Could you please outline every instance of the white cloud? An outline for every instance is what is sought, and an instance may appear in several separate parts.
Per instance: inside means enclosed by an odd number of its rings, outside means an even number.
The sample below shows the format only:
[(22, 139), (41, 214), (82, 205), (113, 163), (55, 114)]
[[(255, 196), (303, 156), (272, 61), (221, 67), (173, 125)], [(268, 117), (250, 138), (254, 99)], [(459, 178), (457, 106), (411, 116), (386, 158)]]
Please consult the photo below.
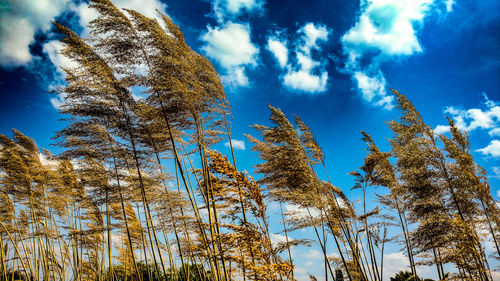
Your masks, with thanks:
[[(500, 102), (489, 99), (486, 94), (483, 94), (484, 100), (479, 107), (475, 108), (465, 109), (452, 106), (446, 107), (444, 111), (455, 123), (456, 127), (461, 130), (468, 131), (486, 131), (491, 138), (489, 144), (482, 148), (473, 150), (487, 157), (500, 158), (500, 141), (498, 138), (500, 135)], [(442, 134), (449, 131), (449, 125), (437, 125), (433, 131), (437, 134)], [(491, 167), (492, 174), (488, 176), (492, 178), (500, 178), (500, 167)]]
[(210, 58), (218, 62), (225, 70), (223, 77), (226, 83), (235, 86), (244, 86), (248, 85), (248, 79), (245, 73), (245, 67), (252, 67), (257, 65), (257, 57), (259, 50), (251, 41), (250, 36), (250, 28), (248, 24), (244, 24), (229, 22), (221, 26), (215, 28), (208, 26), (208, 30), (201, 38), (205, 43), (201, 50)]
[(262, 0), (215, 0), (213, 7), (216, 17), (219, 22), (223, 22), (227, 18), (232, 18), (239, 15), (244, 12), (249, 12), (260, 11), (263, 9), (264, 1)]
[(59, 164), (57, 160), (53, 159), (51, 159), (47, 156), (44, 154), (40, 153), (39, 155), (39, 159), (42, 165), (49, 169), (53, 171), (56, 171), (57, 169), (58, 164)]
[(306, 261), (304, 264), (305, 266), (310, 267), (314, 266), (316, 264), (312, 261)]
[(487, 133), (491, 136), (500, 136), (500, 126), (499, 128), (494, 128), (492, 129)]
[(64, 70), (63, 72), (62, 68), (73, 68), (78, 66), (78, 64), (60, 53), (63, 47), (63, 43), (57, 40), (53, 40), (48, 42), (43, 45), (43, 52), (47, 54), (49, 58), (52, 62), (57, 68), (57, 70), (61, 75), (65, 75)]
[(472, 119), (472, 121), (469, 126), (468, 130), (472, 130), (477, 128), (481, 128), (486, 129), (491, 128), (494, 124), (494, 118), (498, 120), (500, 119), (500, 106), (493, 107), (489, 112), (485, 112), (480, 109), (469, 109), (466, 114), (468, 117)]
[[(63, 84), (62, 80), (64, 79), (65, 73), (62, 68), (77, 68), (78, 64), (60, 53), (63, 48), (63, 43), (57, 40), (53, 40), (48, 42), (43, 45), (43, 52), (47, 54), (52, 63), (56, 66), (56, 73), (54, 81), (49, 85), (49, 88), (54, 89)], [(58, 96), (51, 98), (50, 101), (53, 107), (60, 110), (64, 103), (65, 94), (59, 92)]]
[(89, 5), (85, 3), (81, 3), (78, 5), (72, 5), (71, 10), (77, 14), (78, 14), (79, 18), (79, 23), (80, 25), (83, 29), (81, 36), (87, 37), (88, 36), (90, 31), (87, 26), (89, 22), (97, 18), (98, 16), (98, 12), (94, 9), (89, 8)]
[(276, 38), (270, 37), (272, 38), (268, 38), (267, 48), (274, 56), (279, 64), (281, 68), (283, 68), (287, 65), (288, 61), (288, 52), (287, 43), (288, 42), (279, 40)]
[(221, 76), (221, 80), (223, 84), (232, 87), (244, 86), (248, 86), (249, 84), (249, 80), (246, 74), (245, 73), (245, 68), (243, 67), (233, 67), (228, 70), (227, 72), (228, 73)]
[(254, 0), (225, 0), (226, 4), (227, 10), (234, 14), (238, 13), (243, 9), (250, 11), (261, 6), (262, 2)]
[(250, 13), (263, 10), (264, 0), (214, 0), (212, 5), (214, 17), (218, 24), (216, 27), (207, 26), (208, 31), (200, 37), (205, 43), (201, 48), (206, 56), (216, 61), (223, 69), (221, 77), (223, 85), (235, 88), (241, 86), (249, 86), (249, 79), (245, 72), (248, 68), (256, 66), (258, 57), (259, 49), (251, 40), (251, 29), (248, 23), (239, 23), (237, 18), (245, 12)]
[(500, 157), (500, 141), (498, 140), (492, 140), (489, 144), (489, 145), (481, 149), (477, 149), (476, 151), (482, 153), (483, 155), (495, 157)]
[[(52, 26), (51, 21), (53, 20), (64, 11), (74, 11), (80, 18), (79, 24), (84, 28), (81, 36), (88, 36), (88, 28), (86, 27), (89, 22), (97, 17), (97, 12), (93, 9), (88, 8), (88, 4), (84, 3), (77, 5), (68, 0), (39, 0), (35, 1), (21, 0), (19, 1), (9, 1), (0, 12), (1, 21), (0, 30), (0, 65), (8, 67), (26, 65), (32, 61), (33, 57), (29, 50), (29, 45), (34, 42), (34, 37), (37, 32), (48, 32)], [(54, 88), (61, 84), (60, 79), (64, 77), (64, 73), (60, 67), (75, 67), (77, 64), (60, 54), (63, 44), (58, 41), (49, 41), (42, 46), (43, 51), (57, 68), (56, 82), (51, 83), (48, 88)], [(147, 16), (159, 18), (155, 10), (165, 11), (166, 5), (157, 0), (117, 0), (113, 3), (120, 8), (129, 8), (137, 10)], [(64, 96), (58, 96), (49, 100), (56, 109), (62, 107)]]
[(368, 102), (373, 102), (375, 105), (380, 106), (390, 111), (394, 106), (393, 102), (395, 97), (387, 95), (386, 88), (386, 81), (381, 71), (370, 77), (367, 73), (360, 71), (355, 71), (352, 75), (357, 84), (358, 88), (363, 99)]
[(302, 254), (301, 253), (301, 258), (312, 259), (323, 259), (324, 257), (323, 253), (318, 250), (313, 249), (309, 249), (308, 251)]
[(295, 90), (311, 93), (324, 92), (326, 89), (328, 75), (326, 71), (321, 72), (320, 76), (312, 74), (309, 71), (300, 70), (296, 71), (290, 71), (284, 75), (283, 80), (283, 84), (289, 88)]
[(450, 131), (450, 126), (446, 125), (439, 125), (434, 129), (434, 133), (438, 135), (440, 135), (446, 133)]
[(385, 96), (386, 94), (385, 86), (386, 82), (384, 77), (379, 75), (378, 77), (369, 77), (364, 73), (359, 71), (354, 73), (354, 79), (357, 81), (358, 87), (361, 91), (363, 98), (369, 102), (371, 102), (375, 96)]
[(302, 70), (309, 72), (313, 69), (319, 66), (321, 64), (317, 61), (313, 60), (311, 56), (309, 55), (310, 51), (310, 49), (307, 49), (307, 54), (305, 53), (300, 53), (302, 52), (297, 53), (297, 61), (300, 68)]
[[(452, 106), (445, 107), (444, 113), (450, 116), (454, 120), (455, 125), (458, 129), (467, 131), (482, 130), (487, 131), (490, 137), (500, 137), (500, 102), (489, 99), (486, 94), (483, 94), (484, 100), (478, 108), (464, 109)], [(481, 149), (475, 150), (485, 155), (489, 155), (495, 157), (500, 157), (500, 141), (496, 140), (492, 140), (489, 145)], [(449, 131), (449, 125), (439, 125), (433, 130), (437, 134), (442, 134)]]
[[(241, 140), (233, 139), (232, 140), (232, 145), (234, 149), (243, 150), (245, 150), (245, 142)], [(230, 143), (228, 142), (227, 142), (223, 144), (227, 147), (230, 147)]]
[(400, 271), (403, 270), (403, 271), (409, 269), (409, 263), (408, 259), (403, 253), (399, 252), (394, 252), (396, 253), (385, 254), (384, 257), (384, 279), (388, 278), (387, 279), (387, 280), (395, 275)]
[(52, 106), (56, 109), (62, 109), (62, 106), (65, 104), (64, 99), (65, 96), (61, 94), (57, 95), (59, 96), (50, 99), (50, 102)]
[(481, 108), (472, 108), (467, 110), (458, 108), (451, 106), (447, 107), (444, 112), (448, 114), (453, 118), (455, 122), (457, 127), (464, 130), (471, 131), (477, 129), (483, 129), (488, 130), (489, 136), (495, 136), (500, 135), (500, 104), (496, 101), (489, 100), (485, 94), (484, 96), (486, 101), (482, 103)]
[(307, 274), (307, 270), (301, 267), (297, 267), (299, 266), (295, 267), (294, 272), (295, 275), (304, 275), (303, 278), (308, 278), (306, 279), (300, 279), (303, 280), (310, 280), (307, 275), (304, 274)]
[(0, 38), (3, 38), (0, 42), (0, 65), (8, 67), (26, 65), (32, 60), (32, 56), (29, 50), (29, 45), (34, 42), (34, 36), (36, 32), (47, 32), (51, 27), (51, 21), (58, 15), (68, 6), (69, 0), (39, 0), (35, 1), (23, 0), (17, 1), (6, 1), (0, 12), (0, 16), (2, 20), (0, 26)]
[[(500, 167), (495, 167), (497, 166), (493, 167), (492, 166), (492, 170), (493, 174), (492, 177), (500, 179)], [(497, 190), (496, 194), (500, 199), (500, 190)]]
[(31, 61), (32, 57), (29, 51), (28, 45), (32, 42), (35, 31), (34, 27), (29, 23), (27, 19), (21, 18), (14, 18), (10, 19), (7, 17), (2, 19), (6, 22), (9, 22), (9, 25), (16, 27), (8, 31), (6, 26), (1, 26), (2, 43), (0, 43), (0, 64), (4, 66), (16, 66), (25, 64)]
[(394, 97), (392, 96), (382, 96), (375, 104), (375, 105), (383, 107), (384, 109), (391, 110), (395, 107), (394, 106), (393, 100), (394, 102)]
[(342, 36), (343, 53), (347, 56), (346, 72), (352, 75), (364, 100), (389, 110), (393, 108), (393, 98), (388, 96), (386, 90), (386, 81), (380, 69), (380, 63), (404, 56), (409, 56), (423, 51), (417, 37), (419, 28), (430, 10), (433, 0), (370, 0), (361, 2), (361, 15), (353, 27)]
[(308, 23), (299, 30), (299, 34), (301, 31), (305, 36), (302, 37), (302, 40), (304, 40), (304, 44), (300, 48), (304, 53), (309, 54), (312, 49), (319, 49), (317, 42), (320, 41), (326, 41), (330, 33), (326, 27), (322, 25), (316, 25), (312, 23)]
[(452, 12), (453, 10), (453, 6), (455, 3), (455, 1), (453, 0), (445, 0), (446, 10), (448, 12)]
[(382, 54), (390, 56), (397, 55), (410, 55), (416, 52), (421, 52), (422, 49), (417, 38), (417, 28), (429, 10), (433, 0), (370, 0), (367, 4), (355, 26), (348, 31), (342, 38), (343, 45), (348, 48), (350, 56), (359, 56), (370, 49), (378, 49)]
[[(88, 5), (83, 3), (78, 5), (69, 0), (39, 0), (35, 1), (25, 0), (19, 0), (17, 1), (7, 1), (0, 13), (2, 20), (0, 26), (0, 60), (0, 65), (5, 66), (20, 66), (28, 64), (33, 58), (29, 50), (29, 45), (34, 42), (34, 37), (37, 32), (48, 32), (52, 26), (51, 21), (53, 20), (64, 11), (72, 11), (78, 14), (80, 18), (80, 24), (84, 29), (83, 36), (89, 35), (86, 26), (90, 20), (94, 19), (97, 15), (96, 11), (88, 8)], [(166, 5), (158, 0), (116, 0), (112, 2), (119, 8), (128, 8), (136, 10), (149, 17), (159, 18), (155, 10), (165, 11)]]
[(327, 41), (330, 32), (325, 25), (311, 23), (307, 23), (297, 31), (301, 36), (295, 44), (296, 63), (289, 62), (288, 57), (289, 50), (286, 45), (286, 41), (280, 38), (279, 34), (268, 37), (268, 50), (274, 55), (282, 69), (286, 70), (282, 77), (283, 85), (292, 90), (300, 92), (313, 93), (325, 92), (327, 88), (328, 73), (324, 68), (325, 62), (313, 59), (312, 55), (312, 50), (322, 51), (318, 43)]
[[(59, 41), (53, 40), (44, 44), (42, 48), (43, 52), (47, 54), (49, 59), (56, 68), (57, 73), (54, 77), (54, 80), (49, 86), (50, 89), (54, 89), (62, 85), (65, 75), (65, 73), (62, 68), (75, 68), (79, 65), (74, 61), (61, 54), (61, 49), (62, 51), (64, 45)], [(57, 97), (51, 97), (50, 102), (55, 109), (61, 109), (64, 104), (65, 94), (63, 93), (58, 93)]]
[[(278, 245), (278, 243), (285, 243), (286, 241), (286, 236), (280, 234), (272, 233), (270, 235), (271, 242), (274, 247)], [(289, 236), (288, 235), (289, 241), (294, 240)]]
[(500, 272), (496, 271), (493, 271), (492, 269), (491, 273), (493, 280), (494, 281), (500, 281)]
[[(407, 256), (406, 256), (401, 252), (396, 252), (394, 253), (384, 254), (384, 269), (383, 273), (385, 281), (389, 281), (390, 277), (394, 277), (399, 271), (410, 271), (409, 261)], [(435, 278), (435, 271), (433, 267), (427, 266), (417, 266), (417, 275), (422, 278)]]
[[(294, 272), (294, 276), (295, 280), (300, 281), (311, 281), (311, 279), (309, 275), (310, 273), (310, 266), (307, 266), (305, 262), (304, 264), (300, 265), (295, 265)], [(318, 280), (323, 280), (320, 276)], [(319, 276), (314, 276), (317, 277)]]
[(250, 30), (249, 26), (238, 23), (229, 22), (223, 27), (208, 27), (208, 32), (203, 35), (202, 40), (208, 43), (201, 48), (207, 55), (215, 60), (224, 67), (228, 68), (243, 65), (256, 65), (256, 56), (259, 50), (252, 43), (250, 39)]

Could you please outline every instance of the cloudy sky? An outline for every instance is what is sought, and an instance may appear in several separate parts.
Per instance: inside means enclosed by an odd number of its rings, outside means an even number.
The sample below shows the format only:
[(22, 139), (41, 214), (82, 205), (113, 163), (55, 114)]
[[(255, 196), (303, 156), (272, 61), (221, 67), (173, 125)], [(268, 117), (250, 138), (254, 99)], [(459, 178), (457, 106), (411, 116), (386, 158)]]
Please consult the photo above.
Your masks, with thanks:
[[(287, 1), (255, 0), (116, 0), (117, 6), (135, 9), (151, 17), (156, 17), (155, 9), (169, 14), (182, 29), (190, 46), (210, 59), (219, 71), (234, 113), (233, 133), (241, 166), (250, 172), (258, 160), (242, 134), (256, 134), (248, 125), (267, 122), (269, 115), (266, 103), (279, 107), (287, 114), (295, 113), (309, 124), (326, 153), (329, 172), (335, 183), (343, 188), (353, 200), (359, 198), (359, 194), (349, 192), (354, 180), (346, 174), (360, 166), (365, 153), (359, 130), (367, 131), (382, 148), (387, 149), (387, 140), (391, 134), (385, 122), (399, 117), (389, 88), (394, 88), (407, 95), (421, 112), (426, 122), (435, 127), (436, 134), (447, 133), (445, 115), (453, 118), (459, 127), (469, 132), (475, 158), (488, 172), (495, 198), (500, 199), (500, 35), (500, 2), (496, 0), (329, 0)], [(54, 132), (65, 126), (56, 109), (61, 100), (48, 91), (64, 81), (58, 66), (71, 65), (57, 52), (61, 47), (50, 21), (55, 20), (70, 26), (84, 36), (88, 33), (85, 24), (95, 16), (85, 1), (63, 0), (3, 0), (0, 9), (0, 133), (11, 136), (10, 128), (15, 128), (36, 139), (40, 146), (57, 152), (58, 148), (50, 146)], [(317, 249), (298, 248), (295, 255), (302, 257), (296, 274), (305, 278), (308, 272), (321, 276), (321, 255)], [(395, 245), (387, 254), (388, 275), (397, 270), (403, 260)], [(434, 271), (422, 268), (422, 273), (434, 277)], [(280, 240), (279, 232), (274, 238)], [(297, 238), (305, 233), (296, 233)], [(221, 151), (228, 151), (221, 145)]]

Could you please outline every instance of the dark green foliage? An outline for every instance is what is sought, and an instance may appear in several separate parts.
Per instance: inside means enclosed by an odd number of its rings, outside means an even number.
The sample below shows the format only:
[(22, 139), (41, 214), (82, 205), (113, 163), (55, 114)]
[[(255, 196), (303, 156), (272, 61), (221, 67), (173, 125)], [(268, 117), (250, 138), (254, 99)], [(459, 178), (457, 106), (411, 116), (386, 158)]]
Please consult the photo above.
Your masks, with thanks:
[[(188, 281), (186, 280), (195, 281), (211, 281), (212, 279), (208, 277), (211, 273), (207, 273), (202, 265), (193, 264), (191, 265), (185, 265), (178, 269), (168, 268), (166, 277), (161, 271), (158, 278), (158, 274), (154, 265), (148, 265), (148, 267), (145, 263), (139, 262), (137, 266), (142, 276), (142, 281)], [(120, 265), (114, 267), (114, 279), (117, 281), (125, 281), (123, 280), (138, 281), (137, 277), (133, 275), (135, 273), (130, 271), (126, 273), (124, 267)], [(189, 278), (185, 277), (189, 274)], [(0, 281), (4, 281), (1, 278)], [(18, 279), (21, 280), (26, 280), (24, 279)], [(107, 277), (104, 278), (107, 280)]]
[(390, 278), (390, 281), (434, 281), (431, 279), (422, 279), (417, 276), (413, 277), (411, 272), (405, 271), (400, 271), (400, 272), (395, 275), (395, 276)]
[[(194, 264), (190, 265), (185, 265), (178, 270), (179, 281), (191, 280), (200, 281), (209, 281), (213, 279), (209, 278), (210, 273), (205, 271), (204, 267), (201, 265)], [(186, 277), (189, 276), (189, 278)], [(169, 280), (171, 279), (166, 279)], [(172, 279), (175, 280), (177, 279)]]
[(4, 274), (4, 273), (0, 271), (0, 281), (22, 281), (29, 280), (23, 272), (15, 270), (17, 271), (7, 271), (5, 274), (7, 275), (7, 279), (5, 279)]
[(341, 269), (336, 269), (335, 274), (335, 281), (344, 281), (344, 277), (343, 273)]

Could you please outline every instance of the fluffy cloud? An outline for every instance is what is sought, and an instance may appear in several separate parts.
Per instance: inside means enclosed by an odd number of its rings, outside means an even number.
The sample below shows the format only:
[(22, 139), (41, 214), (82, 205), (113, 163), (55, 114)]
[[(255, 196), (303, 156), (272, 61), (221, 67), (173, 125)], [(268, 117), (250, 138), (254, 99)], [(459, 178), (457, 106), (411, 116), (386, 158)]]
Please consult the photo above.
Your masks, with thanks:
[(440, 135), (446, 133), (450, 131), (450, 126), (446, 125), (439, 125), (434, 129), (434, 133), (438, 135)]
[(386, 90), (386, 81), (380, 69), (380, 63), (404, 56), (409, 56), (423, 51), (417, 37), (418, 30), (422, 24), (423, 20), (430, 11), (433, 0), (369, 0), (362, 3), (360, 17), (353, 27), (341, 38), (344, 53), (347, 57), (346, 70), (357, 84), (362, 98), (366, 101), (385, 108), (389, 110), (393, 108), (393, 98), (388, 96)]
[[(234, 149), (243, 150), (245, 150), (246, 149), (245, 144), (245, 142), (241, 140), (233, 139), (232, 140), (232, 145)], [(230, 147), (230, 143), (228, 142), (227, 142), (223, 144), (225, 145), (223, 146)]]
[(324, 92), (326, 89), (328, 75), (326, 71), (321, 72), (319, 75), (312, 74), (311, 72), (300, 69), (296, 71), (290, 71), (284, 75), (283, 80), (284, 85), (291, 89), (311, 93)]
[[(496, 166), (491, 168), (493, 175), (490, 176), (494, 178), (500, 179), (500, 167), (496, 167)], [(500, 190), (497, 190), (496, 194), (500, 199)]]
[(32, 60), (32, 56), (29, 50), (29, 45), (34, 42), (34, 36), (36, 32), (47, 32), (51, 27), (51, 21), (67, 7), (70, 1), (68, 0), (40, 0), (36, 1), (22, 0), (17, 1), (8, 1), (3, 4), (0, 10), (0, 18), (2, 19), (0, 25), (0, 38), (3, 38), (0, 42), (0, 65), (8, 67), (26, 65)]
[[(275, 233), (271, 233), (270, 236), (271, 242), (274, 247), (278, 246), (280, 242), (281, 243), (285, 243), (287, 240), (285, 235), (283, 235)], [(291, 246), (290, 248), (291, 250), (293, 256), (297, 248), (295, 246)], [(289, 242), (295, 240), (295, 238), (294, 238), (288, 234), (288, 240)]]
[(215, 0), (213, 7), (216, 17), (219, 22), (224, 22), (226, 18), (230, 19), (235, 17), (244, 12), (244, 11), (248, 12), (261, 11), (263, 8), (264, 2), (260, 0)]
[(446, 11), (448, 12), (452, 12), (453, 10), (453, 6), (455, 3), (455, 1), (453, 0), (445, 0)]
[(500, 280), (500, 272), (492, 270), (491, 273), (491, 274), (493, 278), (493, 280)]
[(491, 100), (485, 95), (484, 96), (485, 101), (481, 104), (481, 108), (462, 109), (451, 106), (447, 107), (444, 112), (449, 115), (455, 121), (456, 125), (459, 129), (470, 131), (478, 129), (487, 130), (490, 136), (496, 136), (500, 135), (500, 102)]
[(98, 17), (98, 13), (95, 9), (91, 9), (87, 3), (79, 3), (81, 4), (71, 6), (71, 10), (79, 16), (79, 24), (83, 29), (81, 36), (88, 37), (90, 31), (87, 26), (89, 22), (97, 18)]
[[(396, 253), (384, 254), (384, 280), (389, 280), (390, 277), (392, 277), (402, 270), (410, 270), (409, 262), (407, 257), (401, 252), (394, 252)], [(417, 273), (420, 277), (433, 278), (437, 277), (434, 269), (429, 266), (417, 266)]]
[[(461, 130), (472, 131), (480, 129), (479, 130), (487, 131), (489, 136), (494, 137), (500, 136), (500, 102), (489, 99), (486, 94), (483, 94), (484, 98), (484, 101), (479, 108), (464, 109), (452, 106), (448, 106), (443, 112), (451, 117), (454, 121), (457, 128)], [(487, 147), (475, 150), (486, 156), (500, 157), (500, 140), (492, 140)], [(449, 126), (445, 125), (439, 125), (433, 130), (437, 134), (443, 134), (449, 132)]]
[(53, 40), (48, 42), (43, 45), (43, 52), (47, 54), (49, 58), (52, 62), (57, 68), (57, 70), (60, 74), (65, 75), (61, 68), (72, 68), (77, 66), (77, 63), (68, 58), (60, 53), (63, 47), (63, 43), (57, 40)]
[(251, 42), (250, 35), (250, 28), (248, 24), (244, 24), (229, 22), (222, 26), (214, 27), (208, 27), (208, 31), (200, 38), (206, 43), (202, 48), (203, 52), (210, 58), (215, 60), (218, 64), (224, 68), (225, 73), (222, 77), (223, 81), (226, 85), (237, 86), (245, 86), (249, 84), (248, 79), (245, 73), (245, 67), (251, 67), (256, 66), (257, 56), (260, 49)]
[(257, 47), (253, 45), (250, 39), (250, 29), (248, 25), (230, 22), (222, 27), (208, 28), (208, 32), (203, 35), (201, 39), (207, 43), (201, 49), (210, 57), (216, 60), (221, 66), (228, 68), (241, 65), (255, 65), (256, 63), (255, 59), (258, 52)]
[(367, 51), (371, 49), (375, 49), (379, 51), (384, 55), (392, 56), (397, 55), (411, 55), (416, 52), (421, 52), (422, 49), (417, 38), (417, 27), (419, 26), (429, 10), (433, 0), (370, 0), (367, 4), (360, 17), (358, 22), (342, 37), (342, 41), (345, 47), (349, 49), (348, 55), (354, 58), (361, 56)]
[(308, 251), (300, 255), (302, 256), (300, 257), (311, 260), (312, 259), (314, 260), (323, 259), (324, 257), (323, 253), (318, 250), (314, 249), (309, 249)]
[(500, 136), (500, 127), (498, 128), (494, 128), (492, 129), (488, 132), (490, 136)]
[(353, 77), (355, 81), (356, 80), (358, 88), (360, 89), (362, 96), (366, 101), (371, 102), (374, 98), (379, 97), (375, 104), (379, 106), (383, 106), (384, 108), (390, 110), (394, 107), (393, 102), (393, 96), (388, 96), (386, 93), (386, 81), (383, 75), (380, 72), (377, 76), (371, 77), (367, 76), (364, 72), (358, 71), (354, 73)]
[(320, 24), (316, 25), (313, 23), (307, 23), (297, 31), (301, 36), (295, 44), (296, 62), (289, 62), (288, 57), (289, 52), (286, 40), (281, 39), (279, 34), (268, 38), (267, 48), (275, 57), (279, 65), (285, 72), (282, 77), (282, 81), (285, 87), (295, 91), (310, 93), (317, 93), (326, 91), (327, 87), (328, 73), (324, 68), (325, 62), (314, 60), (312, 54), (312, 50), (322, 51), (318, 43), (327, 41), (330, 31), (324, 26)]
[[(53, 20), (64, 11), (72, 11), (78, 14), (80, 18), (80, 23), (86, 32), (85, 26), (90, 20), (96, 17), (96, 12), (88, 8), (88, 4), (83, 4), (75, 5), (71, 0), (39, 0), (35, 1), (23, 0), (17, 1), (7, 1), (0, 11), (0, 16), (2, 19), (0, 26), (0, 38), (2, 38), (0, 45), (0, 65), (9, 67), (16, 66), (20, 66), (28, 64), (33, 58), (29, 50), (29, 45), (34, 42), (34, 37), (37, 32), (48, 32), (51, 27), (51, 20)], [(121, 8), (129, 8), (134, 9), (150, 17), (157, 17), (156, 10), (165, 11), (166, 5), (159, 0), (117, 0), (113, 3)]]
[(287, 65), (288, 61), (288, 53), (287, 42), (285, 41), (279, 40), (276, 38), (268, 38), (267, 47), (268, 50), (273, 54), (277, 61), (280, 67), (283, 68)]
[(330, 33), (328, 29), (324, 26), (320, 24), (316, 25), (312, 23), (308, 23), (302, 27), (299, 31), (299, 33), (303, 33), (302, 40), (304, 41), (302, 46), (299, 47), (304, 53), (309, 55), (312, 49), (318, 49), (319, 51), (318, 41), (326, 41)]
[[(49, 59), (56, 68), (57, 73), (54, 76), (54, 80), (48, 88), (56, 88), (63, 83), (62, 81), (65, 76), (65, 74), (62, 68), (75, 68), (78, 64), (70, 59), (62, 55), (61, 52), (64, 44), (57, 40), (53, 40), (48, 42), (43, 45), (43, 52), (47, 54)], [(57, 109), (60, 109), (64, 103), (65, 96), (63, 94), (59, 94), (59, 95), (50, 99), (52, 106)]]
[(238, 22), (238, 16), (242, 15), (244, 12), (249, 13), (256, 11), (262, 11), (265, 0), (214, 0), (212, 6), (215, 18), (218, 24), (216, 27), (207, 26), (208, 31), (201, 36), (201, 40), (205, 43), (201, 48), (206, 56), (216, 61), (223, 69), (221, 77), (222, 83), (233, 88), (249, 85), (249, 79), (245, 72), (250, 67), (255, 67), (257, 64), (259, 49), (251, 40), (251, 32), (249, 24)]
[(408, 259), (404, 254), (400, 252), (396, 252), (396, 253), (385, 254), (384, 257), (384, 276), (392, 277), (400, 271), (402, 270), (409, 269), (409, 263)]
[(476, 151), (482, 153), (483, 155), (495, 157), (500, 157), (500, 141), (498, 140), (492, 140), (489, 144), (489, 145), (481, 149), (477, 149)]
[(271, 241), (273, 245), (277, 245), (275, 244), (282, 242), (286, 242), (286, 237), (283, 235), (278, 234), (274, 233), (271, 233), (270, 236)]

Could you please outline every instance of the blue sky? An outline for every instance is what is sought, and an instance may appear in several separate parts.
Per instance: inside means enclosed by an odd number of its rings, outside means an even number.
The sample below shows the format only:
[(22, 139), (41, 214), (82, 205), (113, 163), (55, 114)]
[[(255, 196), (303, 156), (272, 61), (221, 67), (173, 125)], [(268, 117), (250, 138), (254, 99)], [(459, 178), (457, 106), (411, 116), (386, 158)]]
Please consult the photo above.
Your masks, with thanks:
[[(426, 122), (436, 128), (436, 133), (446, 133), (446, 114), (456, 120), (459, 127), (469, 132), (475, 160), (487, 169), (495, 200), (500, 198), (500, 34), (500, 2), (495, 0), (373, 0), (367, 1), (327, 0), (293, 1), (249, 0), (195, 0), (191, 1), (135, 0), (114, 1), (118, 6), (135, 9), (149, 16), (156, 16), (155, 9), (168, 13), (182, 29), (190, 46), (210, 58), (221, 75), (233, 112), (233, 138), (239, 140), (237, 154), (239, 166), (251, 172), (258, 158), (242, 134), (257, 134), (249, 125), (267, 123), (269, 115), (267, 104), (279, 107), (288, 115), (297, 114), (311, 127), (326, 154), (329, 173), (335, 183), (349, 193), (354, 180), (346, 174), (360, 166), (365, 152), (360, 130), (370, 133), (380, 147), (387, 149), (387, 139), (392, 136), (385, 122), (398, 117), (389, 87), (394, 88), (405, 94), (421, 112)], [(64, 82), (59, 67), (72, 63), (57, 54), (60, 46), (49, 21), (56, 20), (68, 25), (84, 36), (88, 31), (83, 26), (95, 16), (84, 1), (60, 0), (21, 0), (4, 2), (0, 8), (0, 133), (11, 136), (10, 128), (15, 128), (34, 138), (40, 146), (57, 152), (59, 148), (50, 146), (54, 132), (65, 126), (56, 108), (60, 101), (49, 90)], [(322, 266), (306, 264), (313, 249), (297, 249), (297, 255), (303, 255), (299, 268), (321, 276)], [(393, 246), (388, 257), (398, 261), (398, 246)], [(351, 200), (358, 199), (360, 194), (351, 193)], [(221, 144), (222, 153), (229, 151)]]

